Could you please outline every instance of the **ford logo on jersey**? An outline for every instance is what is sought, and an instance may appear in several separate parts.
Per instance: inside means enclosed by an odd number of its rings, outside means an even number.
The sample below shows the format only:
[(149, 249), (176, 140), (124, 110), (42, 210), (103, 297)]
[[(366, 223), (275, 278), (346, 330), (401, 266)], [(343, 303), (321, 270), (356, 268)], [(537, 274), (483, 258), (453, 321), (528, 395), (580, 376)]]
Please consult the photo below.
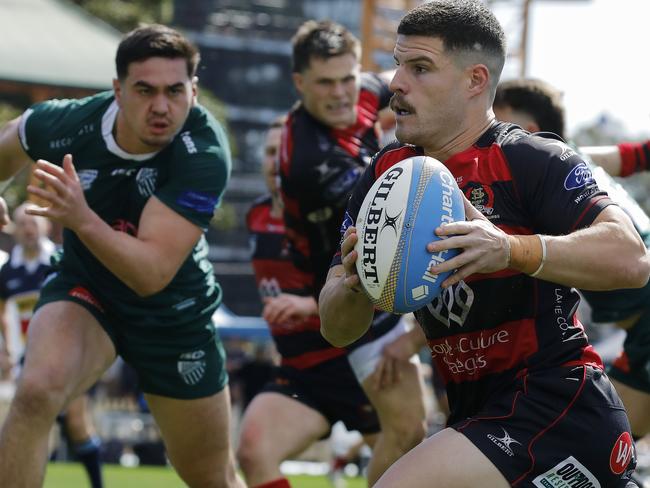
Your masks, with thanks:
[(571, 171), (567, 176), (564, 182), (564, 186), (566, 190), (572, 190), (584, 187), (594, 181), (591, 170), (585, 162), (581, 162), (581, 163), (574, 167)]

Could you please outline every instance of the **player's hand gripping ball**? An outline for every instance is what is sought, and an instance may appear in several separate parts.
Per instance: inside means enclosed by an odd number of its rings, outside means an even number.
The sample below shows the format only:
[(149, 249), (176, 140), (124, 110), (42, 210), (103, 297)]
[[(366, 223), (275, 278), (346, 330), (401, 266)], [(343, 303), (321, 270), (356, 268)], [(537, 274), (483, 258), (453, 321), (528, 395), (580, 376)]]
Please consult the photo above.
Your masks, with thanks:
[(394, 165), (378, 178), (368, 192), (359, 211), (356, 223), (358, 239), (355, 248), (358, 254), (356, 265), (362, 287), (374, 305), (381, 310), (399, 314), (408, 313), (423, 307), (441, 293), (441, 284), (451, 272), (434, 275), (429, 272), (430, 267), (458, 255), (457, 249), (430, 254), (426, 249), (427, 243), (440, 239), (434, 232), (439, 225), (465, 219), (462, 195), (452, 174), (441, 162), (426, 156), (416, 156), (404, 160)]

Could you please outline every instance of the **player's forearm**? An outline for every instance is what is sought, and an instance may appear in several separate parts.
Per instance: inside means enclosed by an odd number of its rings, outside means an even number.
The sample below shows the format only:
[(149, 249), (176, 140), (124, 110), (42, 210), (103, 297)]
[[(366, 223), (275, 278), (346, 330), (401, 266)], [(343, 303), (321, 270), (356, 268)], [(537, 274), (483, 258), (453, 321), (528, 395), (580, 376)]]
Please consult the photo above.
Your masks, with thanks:
[(87, 221), (74, 230), (77, 235), (83, 243), (98, 260), (120, 280), (141, 297), (152, 295), (160, 291), (171, 281), (177, 270), (170, 269), (165, 258), (157, 252), (155, 247), (135, 237), (123, 232), (114, 230), (95, 213), (91, 212)]
[(587, 290), (606, 290), (643, 287), (647, 282), (650, 271), (650, 261), (644, 244), (625, 215), (616, 207), (609, 207), (604, 210), (609, 216), (596, 221), (592, 226), (563, 236), (544, 236), (546, 247), (546, 258), (542, 267), (536, 277), (543, 280)]
[[(30, 162), (28, 155), (23, 150), (18, 137), (19, 117), (0, 127), (0, 181), (4, 181), (11, 178), (24, 166)], [(0, 184), (0, 187), (5, 186)]]
[(348, 289), (343, 283), (345, 275), (329, 277), (321, 292), (319, 300), (319, 308), (321, 323), (321, 332), (324, 338), (334, 346), (343, 347), (353, 342), (366, 332), (371, 323), (374, 311), (374, 307), (363, 292), (355, 292)]
[(588, 146), (584, 147), (580, 147), (580, 152), (590, 157), (595, 164), (602, 167), (606, 172), (612, 176), (620, 176), (621, 172), (621, 155), (617, 146)]

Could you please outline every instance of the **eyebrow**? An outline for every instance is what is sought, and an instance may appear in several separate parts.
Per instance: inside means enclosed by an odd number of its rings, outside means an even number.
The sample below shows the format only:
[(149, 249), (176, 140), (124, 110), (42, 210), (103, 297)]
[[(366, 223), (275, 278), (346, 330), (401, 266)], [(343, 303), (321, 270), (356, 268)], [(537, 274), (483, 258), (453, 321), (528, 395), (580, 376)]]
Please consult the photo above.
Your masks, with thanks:
[[(418, 56), (413, 58), (412, 58), (402, 61), (405, 63), (409, 63), (426, 62), (430, 64), (434, 64), (432, 60), (428, 57), (424, 56)], [(396, 62), (400, 62), (395, 55), (393, 57)]]
[[(150, 89), (155, 89), (156, 87), (142, 80), (137, 80), (133, 85), (133, 86), (138, 87), (142, 87)], [(183, 86), (184, 85), (182, 82), (178, 82), (171, 85), (166, 86), (165, 88), (168, 89), (178, 88)]]

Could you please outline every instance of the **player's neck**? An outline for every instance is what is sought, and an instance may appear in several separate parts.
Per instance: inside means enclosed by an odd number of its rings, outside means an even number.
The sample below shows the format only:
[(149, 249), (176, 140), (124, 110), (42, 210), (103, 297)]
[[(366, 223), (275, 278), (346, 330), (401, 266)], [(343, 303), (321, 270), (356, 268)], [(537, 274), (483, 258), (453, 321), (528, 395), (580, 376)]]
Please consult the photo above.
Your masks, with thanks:
[(438, 147), (424, 147), (425, 155), (432, 157), (443, 162), (447, 160), (456, 154), (464, 151), (469, 148), (476, 142), (495, 120), (494, 115), (488, 116), (474, 123), (471, 123), (453, 136), (445, 143)]
[(272, 204), (270, 213), (272, 217), (277, 218), (282, 218), (283, 214), (283, 207), (281, 199), (279, 195), (273, 195), (272, 198), (271, 202)]

